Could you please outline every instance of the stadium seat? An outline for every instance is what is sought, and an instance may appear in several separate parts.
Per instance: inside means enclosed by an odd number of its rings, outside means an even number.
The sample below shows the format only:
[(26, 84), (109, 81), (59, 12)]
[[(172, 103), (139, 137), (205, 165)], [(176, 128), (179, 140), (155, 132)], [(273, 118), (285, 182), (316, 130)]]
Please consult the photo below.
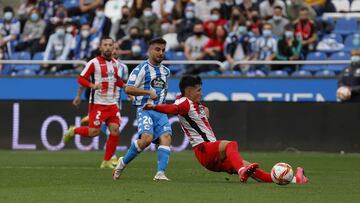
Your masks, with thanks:
[[(31, 60), (31, 54), (28, 52), (16, 52), (12, 54), (11, 57), (12, 60)], [(18, 65), (14, 64), (16, 65), (12, 65), (12, 69), (15, 71), (20, 71), (25, 69), (28, 68), (29, 65), (23, 64), (16, 64)]]
[[(322, 70), (326, 68), (326, 65), (308, 64), (301, 66), (301, 70), (310, 71), (314, 72), (317, 71)], [(326, 54), (322, 52), (312, 52), (307, 55), (306, 60), (326, 60), (327, 58)]]
[[(186, 58), (183, 52), (178, 52), (168, 51), (167, 53), (166, 51), (166, 56), (165, 56), (167, 60), (186, 60)], [(171, 73), (176, 74), (176, 73), (185, 69), (185, 65), (171, 64), (168, 65), (168, 66), (171, 72)]]
[(79, 0), (63, 0), (63, 4), (66, 9), (72, 8), (79, 7)]
[(330, 33), (332, 34), (328, 34), (323, 37), (323, 39), (325, 39), (330, 38), (335, 40), (340, 43), (343, 43), (343, 39), (342, 35), (335, 33)]
[(349, 0), (332, 0), (332, 2), (335, 7), (337, 12), (348, 12), (350, 9), (350, 4)]
[(289, 74), (285, 71), (281, 70), (277, 70), (275, 71), (269, 71), (271, 72), (267, 75), (270, 76), (283, 77), (287, 77), (288, 75)]
[(346, 51), (350, 51), (354, 49), (360, 49), (360, 34), (357, 34), (357, 33), (353, 35), (349, 35), (345, 40), (344, 44), (345, 46), (344, 50)]
[[(329, 60), (350, 60), (350, 54), (347, 52), (335, 52), (337, 53), (333, 53), (329, 58)], [(330, 70), (336, 72), (340, 72), (348, 65), (346, 64), (330, 64), (332, 65), (328, 65), (327, 70)]]
[(296, 71), (291, 74), (291, 76), (296, 77), (307, 77), (312, 76), (311, 72), (304, 70), (298, 70), (300, 71)]
[(354, 0), (356, 1), (352, 1), (350, 11), (355, 12), (357, 11), (358, 13), (360, 10), (360, 0)]
[(335, 28), (334, 28), (333, 32), (336, 33), (344, 35), (355, 33), (357, 29), (357, 20), (354, 18), (340, 18), (336, 20)]
[[(38, 52), (36, 53), (35, 53), (32, 59), (35, 60), (43, 60), (44, 56), (44, 52)], [(30, 65), (29, 69), (30, 68), (35, 71), (39, 71), (41, 67), (41, 65), (39, 64), (32, 64), (34, 65)]]
[(317, 71), (315, 74), (315, 76), (322, 77), (332, 77), (336, 75), (335, 72), (334, 72), (330, 70), (320, 70), (322, 71)]
[(245, 75), (248, 77), (263, 77), (267, 75), (262, 71), (260, 70), (254, 70), (256, 71), (248, 71)]

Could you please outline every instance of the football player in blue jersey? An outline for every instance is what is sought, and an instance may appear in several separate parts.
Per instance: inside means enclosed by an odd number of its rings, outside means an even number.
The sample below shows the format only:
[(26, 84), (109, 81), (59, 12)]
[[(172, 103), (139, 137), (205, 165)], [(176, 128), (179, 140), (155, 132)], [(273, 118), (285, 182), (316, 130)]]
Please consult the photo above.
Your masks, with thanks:
[(137, 118), (139, 138), (133, 142), (124, 157), (120, 157), (117, 165), (113, 171), (113, 179), (115, 180), (119, 179), (127, 164), (128, 164), (141, 152), (152, 143), (159, 144), (158, 149), (158, 163), (157, 172), (153, 180), (163, 180), (167, 181), (170, 180), (166, 177), (165, 172), (169, 161), (172, 129), (166, 114), (161, 113), (151, 110), (142, 110), (143, 104), (150, 103), (155, 105), (164, 103), (167, 94), (168, 78), (170, 74), (170, 70), (160, 63), (163, 61), (165, 53), (166, 41), (160, 37), (149, 41), (148, 55), (148, 59), (134, 69), (130, 74), (125, 91), (128, 95), (134, 96), (133, 101), (133, 105), (137, 107)]

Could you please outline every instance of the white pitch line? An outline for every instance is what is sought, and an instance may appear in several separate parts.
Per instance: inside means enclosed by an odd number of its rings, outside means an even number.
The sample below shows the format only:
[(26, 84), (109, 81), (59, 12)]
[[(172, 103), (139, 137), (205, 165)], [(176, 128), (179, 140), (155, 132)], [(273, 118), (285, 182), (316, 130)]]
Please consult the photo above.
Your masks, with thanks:
[(57, 166), (0, 166), (0, 169), (41, 169), (39, 170), (46, 169), (55, 169), (72, 170), (97, 170), (101, 168), (95, 167), (75, 167)]

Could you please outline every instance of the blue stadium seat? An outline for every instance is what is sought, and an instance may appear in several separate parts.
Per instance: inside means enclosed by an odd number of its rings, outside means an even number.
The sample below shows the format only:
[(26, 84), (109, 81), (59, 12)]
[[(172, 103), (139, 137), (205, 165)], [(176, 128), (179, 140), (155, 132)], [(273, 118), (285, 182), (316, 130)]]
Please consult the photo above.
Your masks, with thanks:
[[(167, 60), (186, 60), (186, 58), (183, 52), (179, 52), (167, 51), (165, 56)], [(185, 67), (184, 65), (183, 65), (172, 64), (168, 65), (169, 69), (170, 69), (171, 73), (175, 74), (180, 71), (182, 71), (186, 68)]]
[[(44, 56), (44, 52), (38, 52), (36, 53), (35, 53), (32, 59), (35, 60), (43, 60)], [(30, 65), (29, 68), (35, 71), (39, 71), (41, 67), (41, 65), (39, 64), (32, 64), (34, 65)]]
[(285, 71), (281, 70), (276, 70), (274, 71), (269, 71), (271, 72), (267, 75), (270, 76), (283, 77), (287, 77), (288, 75), (289, 74)]
[(72, 8), (79, 7), (79, 0), (63, 0), (63, 4), (66, 9)]
[(344, 50), (347, 51), (351, 51), (353, 49), (360, 49), (360, 34), (357, 33), (353, 35), (349, 35), (345, 40), (344, 44), (345, 46)]
[[(14, 60), (31, 60), (31, 56), (30, 52), (15, 52), (11, 55), (11, 59)], [(30, 65), (23, 64), (25, 65), (21, 64), (17, 64), (19, 65), (12, 65), (13, 70), (16, 71), (20, 71), (25, 69)]]
[[(329, 58), (329, 60), (350, 60), (350, 54), (347, 52), (335, 52), (337, 53), (333, 53)], [(336, 72), (340, 72), (348, 65), (346, 64), (331, 64), (333, 65), (328, 65), (327, 70), (330, 70)]]
[(256, 71), (250, 71), (245, 74), (247, 77), (263, 77), (267, 75), (262, 71), (260, 70), (254, 70)]
[[(307, 55), (306, 60), (327, 60), (327, 57), (325, 53), (321, 52), (312, 52)], [(311, 71), (313, 72), (325, 69), (326, 67), (326, 65), (307, 64), (306, 64), (301, 67), (302, 70)]]
[(327, 39), (328, 38), (333, 39), (340, 43), (343, 43), (343, 39), (342, 35), (335, 33), (330, 33), (332, 34), (328, 34), (323, 37), (323, 39)]
[(291, 74), (291, 76), (296, 77), (308, 77), (312, 76), (311, 72), (304, 70), (298, 70), (300, 71), (296, 71)]
[(333, 31), (334, 33), (343, 34), (343, 35), (355, 33), (357, 29), (357, 22), (356, 18), (340, 18), (336, 20), (336, 22), (335, 27)]
[(334, 72), (330, 70), (320, 70), (319, 72), (318, 70), (315, 74), (315, 76), (322, 77), (332, 77), (336, 75), (335, 72)]

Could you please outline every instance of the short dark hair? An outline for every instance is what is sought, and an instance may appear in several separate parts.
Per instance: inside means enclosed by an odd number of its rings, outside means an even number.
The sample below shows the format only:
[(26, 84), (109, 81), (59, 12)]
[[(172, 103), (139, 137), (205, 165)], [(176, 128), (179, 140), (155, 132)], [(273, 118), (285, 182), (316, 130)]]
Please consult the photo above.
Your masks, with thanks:
[(12, 7), (10, 6), (5, 6), (3, 10), (3, 13), (7, 12), (11, 12), (14, 13), (14, 11)]
[(181, 93), (184, 97), (185, 89), (188, 87), (195, 87), (197, 85), (202, 85), (202, 81), (200, 77), (198, 76), (186, 75), (184, 76), (180, 79), (179, 88), (181, 92)]
[(102, 36), (100, 40), (100, 45), (104, 39), (105, 40), (110, 39), (114, 42), (113, 38), (109, 36)]
[(166, 45), (167, 44), (166, 40), (165, 40), (162, 38), (155, 38), (149, 41), (149, 46), (150, 46), (154, 44), (162, 44)]

